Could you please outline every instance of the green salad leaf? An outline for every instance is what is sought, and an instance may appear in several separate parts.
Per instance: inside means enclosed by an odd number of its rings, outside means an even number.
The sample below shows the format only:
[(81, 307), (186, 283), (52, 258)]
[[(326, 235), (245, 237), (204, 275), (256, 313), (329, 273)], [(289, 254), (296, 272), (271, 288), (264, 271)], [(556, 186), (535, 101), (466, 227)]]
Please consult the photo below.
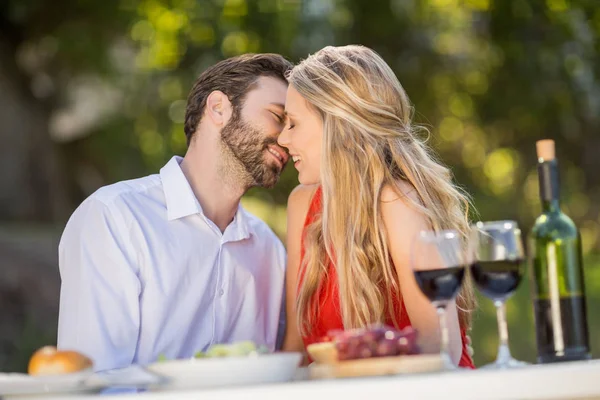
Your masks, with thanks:
[[(252, 341), (242, 341), (229, 344), (215, 344), (211, 346), (205, 351), (199, 351), (194, 354), (193, 358), (199, 359), (204, 358), (235, 357), (242, 357), (254, 355), (265, 354), (270, 352), (267, 346), (262, 345), (258, 346)], [(163, 354), (159, 354), (157, 362), (163, 362), (169, 359)]]
[(265, 354), (269, 352), (268, 348), (265, 346), (257, 346), (253, 341), (242, 341), (229, 344), (216, 344), (211, 346), (204, 352), (198, 352), (194, 357), (199, 358), (233, 357), (247, 356), (257, 354)]

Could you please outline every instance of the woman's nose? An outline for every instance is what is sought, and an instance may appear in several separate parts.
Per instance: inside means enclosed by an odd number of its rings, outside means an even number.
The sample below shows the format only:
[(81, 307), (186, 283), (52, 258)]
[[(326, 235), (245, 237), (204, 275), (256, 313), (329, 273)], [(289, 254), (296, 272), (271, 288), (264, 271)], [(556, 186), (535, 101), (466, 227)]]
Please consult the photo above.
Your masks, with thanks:
[(279, 145), (284, 147), (288, 147), (289, 143), (289, 135), (288, 130), (284, 128), (280, 133), (278, 137), (277, 141)]

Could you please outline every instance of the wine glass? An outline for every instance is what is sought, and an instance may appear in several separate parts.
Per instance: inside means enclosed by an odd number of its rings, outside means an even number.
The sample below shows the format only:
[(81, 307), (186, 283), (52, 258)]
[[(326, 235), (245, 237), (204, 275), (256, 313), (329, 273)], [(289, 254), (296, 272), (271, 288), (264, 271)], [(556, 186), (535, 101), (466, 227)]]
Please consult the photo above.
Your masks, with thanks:
[(437, 231), (421, 231), (413, 241), (411, 251), (411, 265), (417, 284), (426, 297), (431, 301), (438, 313), (441, 335), (440, 352), (446, 369), (456, 369), (449, 354), (449, 333), (446, 318), (446, 307), (456, 296), (464, 279), (466, 259), (458, 232), (451, 230)]
[(516, 221), (494, 221), (492, 222), (478, 222), (471, 227), (469, 242), (469, 258), (472, 278), (482, 294), (493, 301), (496, 308), (500, 342), (496, 361), (483, 367), (485, 369), (499, 369), (520, 367), (528, 364), (512, 357), (509, 348), (509, 344), (505, 305), (507, 299), (513, 295), (521, 280), (523, 273), (524, 253), (521, 232)]

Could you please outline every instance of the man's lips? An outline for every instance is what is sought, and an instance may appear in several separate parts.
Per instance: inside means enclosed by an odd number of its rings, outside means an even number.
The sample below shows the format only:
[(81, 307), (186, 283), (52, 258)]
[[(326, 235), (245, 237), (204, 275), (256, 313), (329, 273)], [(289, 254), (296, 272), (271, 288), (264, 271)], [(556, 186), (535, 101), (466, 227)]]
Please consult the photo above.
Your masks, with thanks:
[(286, 151), (281, 148), (281, 147), (274, 145), (270, 145), (267, 147), (268, 151), (279, 159), (284, 166), (288, 161), (289, 157)]

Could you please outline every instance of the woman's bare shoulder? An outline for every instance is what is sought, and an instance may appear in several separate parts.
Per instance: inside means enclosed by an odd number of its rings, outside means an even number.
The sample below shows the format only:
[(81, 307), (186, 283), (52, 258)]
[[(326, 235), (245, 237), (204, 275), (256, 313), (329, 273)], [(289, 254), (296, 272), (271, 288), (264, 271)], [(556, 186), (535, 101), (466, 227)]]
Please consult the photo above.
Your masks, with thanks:
[(293, 189), (288, 198), (288, 208), (293, 207), (291, 208), (298, 209), (307, 208), (314, 194), (318, 188), (318, 184), (312, 185), (304, 185), (300, 184)]
[(387, 184), (383, 187), (381, 195), (381, 203), (393, 203), (402, 200), (402, 203), (408, 203), (412, 200), (419, 203), (419, 197), (417, 192), (414, 186), (410, 183), (402, 180), (395, 185), (391, 184)]

